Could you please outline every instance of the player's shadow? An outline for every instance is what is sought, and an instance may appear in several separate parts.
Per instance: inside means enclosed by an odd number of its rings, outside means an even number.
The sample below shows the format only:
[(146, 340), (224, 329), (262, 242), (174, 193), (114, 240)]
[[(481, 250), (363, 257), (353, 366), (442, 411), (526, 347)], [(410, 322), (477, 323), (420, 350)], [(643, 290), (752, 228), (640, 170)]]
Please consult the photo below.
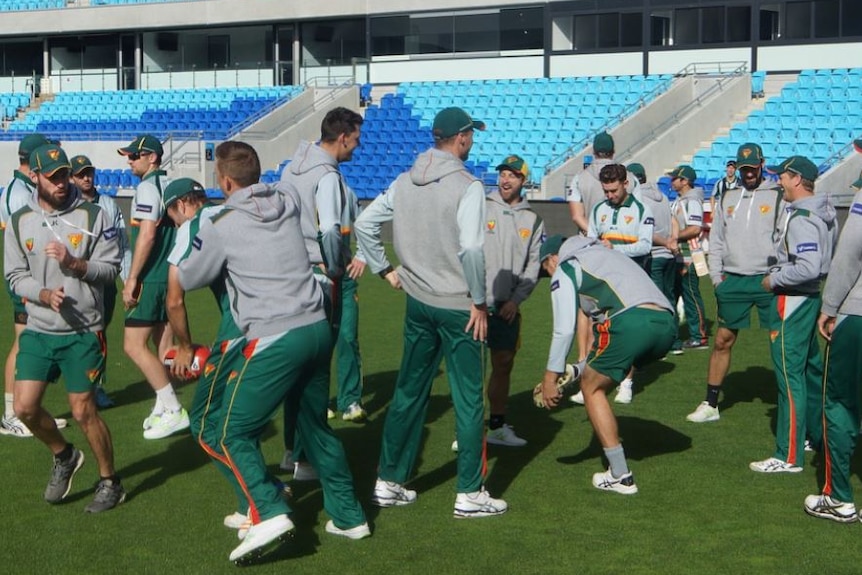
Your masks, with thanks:
[(660, 380), (662, 376), (666, 375), (674, 371), (678, 366), (670, 361), (655, 361), (644, 367), (636, 370), (634, 376), (635, 388), (645, 389), (649, 385)]
[[(692, 444), (691, 437), (656, 421), (634, 417), (617, 415), (621, 442), (624, 441), (626, 458), (637, 461), (656, 456), (685, 451), (691, 448)], [(590, 442), (580, 452), (573, 455), (560, 457), (556, 460), (561, 464), (572, 465), (603, 456), (603, 449), (593, 433)]]
[(722, 387), (723, 396), (719, 404), (719, 408), (723, 412), (737, 403), (749, 403), (758, 398), (765, 403), (773, 405), (777, 402), (777, 393), (775, 375), (771, 369), (759, 366), (753, 366), (742, 372), (732, 372), (726, 378)]

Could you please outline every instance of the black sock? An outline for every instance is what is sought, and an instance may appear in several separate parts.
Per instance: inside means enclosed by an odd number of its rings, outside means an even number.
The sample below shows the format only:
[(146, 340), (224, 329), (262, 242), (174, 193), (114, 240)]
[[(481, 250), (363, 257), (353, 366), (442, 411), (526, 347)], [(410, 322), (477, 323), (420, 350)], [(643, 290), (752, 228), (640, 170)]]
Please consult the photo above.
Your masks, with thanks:
[(497, 429), (501, 427), (505, 424), (505, 414), (491, 414), (489, 420), (489, 428), (493, 430), (493, 429)]
[(72, 456), (74, 451), (74, 447), (71, 443), (67, 443), (64, 449), (59, 453), (55, 457), (61, 461), (66, 462), (70, 460)]
[(718, 400), (720, 391), (720, 386), (707, 385), (707, 389), (706, 402), (712, 407), (717, 407)]

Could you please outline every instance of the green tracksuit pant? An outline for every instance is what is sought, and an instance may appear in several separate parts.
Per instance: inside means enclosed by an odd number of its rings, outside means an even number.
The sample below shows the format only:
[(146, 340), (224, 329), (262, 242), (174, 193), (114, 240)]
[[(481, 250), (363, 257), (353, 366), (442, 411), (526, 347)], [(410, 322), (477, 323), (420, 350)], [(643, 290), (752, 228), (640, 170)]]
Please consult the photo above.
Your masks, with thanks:
[(295, 421), (307, 458), (318, 472), (324, 494), (324, 508), (339, 528), (349, 528), (365, 523), (365, 515), (355, 496), (352, 478), (341, 443), (327, 423), (326, 416), (332, 339), (329, 322), (322, 321), (277, 335), (249, 341), (243, 350), (242, 360), (234, 364), (226, 387), (221, 447), (249, 502), (249, 514), (253, 524), (291, 511), (269, 478), (259, 444), (262, 433), (279, 406), (284, 404)]
[(378, 472), (380, 479), (403, 484), (410, 478), (420, 447), (432, 383), (438, 367), (441, 352), (446, 361), (447, 372), (456, 419), (456, 438), (459, 446), (457, 468), (457, 491), (461, 493), (478, 491), (482, 485), (485, 470), (482, 353), (482, 342), (472, 340), (472, 334), (464, 331), (469, 319), (469, 312), (432, 307), (408, 296), (404, 328), (404, 351), (393, 398), (386, 415)]
[(362, 376), (361, 361), (358, 338), (358, 305), (357, 282), (346, 275), (340, 282), (341, 311), (335, 350), (337, 385), (337, 410), (344, 413), (351, 404), (360, 402), (362, 393)]
[(778, 295), (775, 299), (774, 312), (770, 334), (770, 349), (778, 387), (777, 403), (776, 448), (774, 457), (800, 467), (804, 465), (804, 442), (807, 436), (816, 446), (821, 442), (822, 410), (820, 399), (822, 392), (823, 363), (817, 337), (816, 323), (821, 303), (820, 295)]
[[(677, 286), (677, 292), (682, 297), (686, 323), (689, 333), (688, 340), (699, 340), (705, 342), (708, 338), (704, 305), (699, 286), (699, 280), (693, 263), (677, 267), (681, 273), (685, 269), (686, 273), (678, 275)], [(675, 299), (671, 302), (675, 304)]]
[(649, 271), (651, 279), (674, 307), (674, 314), (676, 313), (675, 308), (675, 301), (674, 288), (676, 279), (677, 269), (676, 261), (672, 257), (664, 258), (652, 257)]
[(831, 340), (826, 349), (822, 396), (824, 417), (823, 432), (824, 460), (824, 481), (822, 493), (843, 502), (853, 502), (853, 491), (851, 485), (851, 462), (859, 431), (860, 419), (860, 392), (862, 388), (862, 316), (839, 316)]

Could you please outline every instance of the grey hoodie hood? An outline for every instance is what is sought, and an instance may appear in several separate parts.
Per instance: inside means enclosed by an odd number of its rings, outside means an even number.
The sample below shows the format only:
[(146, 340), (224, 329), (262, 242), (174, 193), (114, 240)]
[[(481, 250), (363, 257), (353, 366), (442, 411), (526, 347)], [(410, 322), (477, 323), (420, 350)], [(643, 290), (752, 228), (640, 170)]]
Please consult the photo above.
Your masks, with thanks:
[(464, 170), (464, 165), (462, 161), (452, 154), (435, 148), (432, 148), (420, 154), (409, 171), (410, 178), (412, 183), (417, 186), (424, 186), (437, 181), (446, 176)]
[(246, 214), (253, 220), (264, 223), (277, 221), (285, 214), (285, 200), (283, 195), (274, 188), (262, 183), (258, 183), (246, 188), (241, 189), (229, 196), (224, 206)]
[(504, 201), (499, 191), (493, 191), (486, 194), (486, 199), (507, 209), (516, 210), (521, 210), (532, 209), (526, 197), (522, 197), (520, 201), (513, 205), (511, 205)]
[(679, 196), (679, 199), (692, 200), (697, 200), (702, 203), (704, 199), (704, 192), (703, 188), (699, 187), (694, 187), (688, 191), (683, 194)]
[(816, 215), (826, 223), (830, 227), (835, 224), (837, 213), (826, 194), (816, 194), (816, 195), (795, 201), (790, 204), (792, 208), (807, 210)]
[(38, 202), (38, 193), (35, 191), (27, 200), (27, 205), (36, 213), (42, 213), (46, 215), (57, 216), (71, 212), (82, 203), (86, 201), (82, 196), (79, 189), (70, 182), (67, 187), (69, 194), (67, 198), (66, 204), (62, 207), (52, 212), (46, 212)]
[(579, 251), (585, 249), (598, 243), (598, 238), (589, 238), (578, 234), (567, 239), (562, 245), (559, 252), (559, 263), (571, 259), (577, 256)]
[(300, 143), (288, 167), (289, 171), (293, 174), (298, 175), (302, 175), (317, 169), (321, 169), (325, 171), (333, 171), (337, 170), (337, 163), (336, 159), (324, 150), (317, 144), (303, 140)]
[(640, 191), (642, 198), (654, 201), (655, 202), (660, 202), (664, 196), (663, 192), (651, 183), (647, 182), (640, 185)]

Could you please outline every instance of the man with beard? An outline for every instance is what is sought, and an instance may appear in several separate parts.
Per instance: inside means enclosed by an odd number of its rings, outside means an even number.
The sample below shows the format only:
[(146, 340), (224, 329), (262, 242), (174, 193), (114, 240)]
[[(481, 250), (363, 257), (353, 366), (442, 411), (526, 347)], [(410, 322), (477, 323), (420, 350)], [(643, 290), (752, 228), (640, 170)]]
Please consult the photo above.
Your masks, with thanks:
[(763, 156), (761, 147), (754, 143), (745, 143), (738, 148), (736, 163), (741, 175), (742, 187), (728, 190), (716, 206), (710, 240), (709, 270), (717, 302), (717, 329), (709, 362), (706, 397), (686, 419), (696, 423), (717, 421), (720, 417), (717, 405), (722, 383), (729, 369), (732, 351), (739, 329), (749, 327), (752, 308), (757, 307), (761, 327), (770, 328), (770, 319), (774, 302), (774, 294), (763, 289), (762, 282), (768, 270), (779, 216), (783, 207), (781, 189), (763, 180)]

